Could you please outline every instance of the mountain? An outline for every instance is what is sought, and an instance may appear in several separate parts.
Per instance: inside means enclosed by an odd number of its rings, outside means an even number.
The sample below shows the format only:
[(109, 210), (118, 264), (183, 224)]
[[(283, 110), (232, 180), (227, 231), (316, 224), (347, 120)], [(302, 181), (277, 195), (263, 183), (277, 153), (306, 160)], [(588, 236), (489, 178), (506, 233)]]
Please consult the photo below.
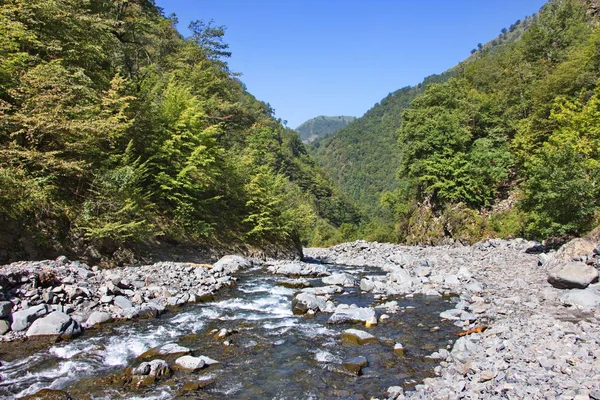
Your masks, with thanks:
[(336, 117), (320, 116), (304, 122), (295, 129), (304, 143), (309, 143), (320, 138), (331, 135), (349, 124), (356, 119), (356, 117), (348, 116), (338, 116)]
[(0, 60), (0, 261), (52, 257), (62, 254), (84, 257), (93, 263), (132, 263), (135, 258), (168, 245), (173, 258), (181, 249), (208, 249), (214, 253), (235, 251), (257, 254), (296, 256), (302, 244), (310, 242), (316, 226), (334, 229), (343, 224), (357, 224), (360, 218), (355, 208), (336, 188), (308, 154), (296, 132), (286, 128), (273, 118), (273, 109), (253, 97), (227, 66), (228, 46), (223, 40), (224, 28), (197, 20), (190, 25), (192, 35), (185, 39), (175, 30), (176, 19), (165, 17), (152, 1), (135, 0), (122, 2), (64, 0), (56, 3), (42, 0), (8, 0), (2, 3), (2, 50)]
[(443, 243), (447, 238), (471, 242), (485, 236), (524, 236), (537, 239), (578, 235), (591, 228), (600, 209), (599, 192), (600, 160), (593, 148), (600, 145), (596, 135), (600, 121), (595, 113), (600, 89), (597, 85), (600, 70), (598, 14), (595, 2), (580, 0), (555, 0), (549, 2), (536, 14), (516, 22), (487, 44), (478, 46), (467, 59), (449, 71), (428, 79), (418, 86), (401, 89), (389, 95), (360, 118), (330, 137), (314, 141), (309, 147), (309, 151), (343, 190), (365, 210), (371, 222), (357, 231), (358, 237), (372, 238), (373, 230), (377, 230), (377, 238), (412, 243)]

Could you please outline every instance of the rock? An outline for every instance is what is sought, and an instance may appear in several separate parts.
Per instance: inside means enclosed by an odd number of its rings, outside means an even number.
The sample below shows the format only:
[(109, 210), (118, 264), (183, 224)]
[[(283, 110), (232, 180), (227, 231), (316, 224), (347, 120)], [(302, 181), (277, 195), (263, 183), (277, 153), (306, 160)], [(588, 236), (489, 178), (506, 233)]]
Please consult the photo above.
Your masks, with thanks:
[(218, 260), (213, 266), (213, 268), (222, 269), (228, 273), (236, 273), (239, 269), (251, 267), (251, 262), (245, 258), (237, 255), (227, 255)]
[(105, 304), (109, 304), (113, 302), (114, 296), (110, 295), (104, 295), (100, 298), (100, 302)]
[(393, 348), (393, 351), (398, 354), (404, 354), (405, 350), (402, 344), (400, 343), (396, 343)]
[(105, 312), (95, 311), (88, 318), (85, 324), (87, 327), (91, 327), (97, 325), (105, 323), (112, 321), (112, 317), (110, 313)]
[(270, 271), (276, 274), (286, 275), (293, 276), (312, 276), (316, 277), (329, 275), (329, 273), (323, 265), (303, 263), (301, 262), (297, 262), (280, 265), (276, 265), (268, 268)]
[(394, 400), (399, 398), (399, 397), (404, 395), (404, 391), (402, 387), (400, 386), (392, 386), (387, 389), (388, 399), (390, 400)]
[(178, 358), (175, 362), (175, 365), (180, 369), (188, 371), (196, 371), (201, 369), (205, 367), (206, 363), (203, 359), (187, 355)]
[(329, 318), (328, 323), (332, 323), (355, 322), (359, 321), (362, 322), (366, 322), (371, 319), (376, 317), (375, 311), (371, 308), (361, 308), (349, 306), (345, 304), (340, 304), (335, 308), (333, 315)]
[(8, 301), (1, 301), (0, 304), (0, 318), (6, 318), (10, 316), (12, 309), (13, 305), (12, 302)]
[(560, 301), (565, 305), (574, 306), (582, 308), (593, 308), (600, 307), (600, 292), (595, 288), (589, 287), (586, 289), (572, 289), (567, 292), (560, 297)]
[(115, 296), (112, 303), (124, 310), (131, 309), (133, 305), (131, 301), (125, 297), (123, 296)]
[(156, 359), (149, 362), (144, 362), (139, 365), (133, 372), (134, 375), (140, 375), (153, 377), (158, 379), (161, 378), (166, 378), (170, 377), (172, 372), (165, 360)]
[(20, 397), (20, 400), (73, 400), (68, 393), (61, 390), (46, 389), (42, 389), (36, 393), (22, 397)]
[(377, 341), (377, 338), (373, 335), (367, 332), (355, 329), (347, 329), (342, 332), (342, 339), (358, 345), (362, 345), (373, 342)]
[(10, 331), (10, 325), (8, 321), (4, 320), (0, 320), (0, 335), (3, 335)]
[(138, 359), (146, 359), (155, 357), (159, 356), (172, 355), (186, 355), (192, 352), (190, 349), (179, 345), (175, 343), (168, 343), (163, 345), (155, 347), (145, 352), (138, 357)]
[(360, 375), (362, 368), (368, 365), (368, 363), (367, 359), (363, 356), (356, 356), (358, 357), (354, 357), (344, 360), (342, 364), (343, 364), (344, 368), (356, 375)]
[(28, 328), (34, 321), (40, 317), (46, 315), (50, 309), (46, 304), (42, 304), (37, 306), (31, 307), (21, 311), (18, 311), (12, 314), (12, 321), (11, 330), (16, 331), (22, 331)]
[(454, 308), (456, 309), (451, 309), (440, 313), (440, 317), (445, 319), (454, 320), (460, 320), (463, 312), (463, 310), (458, 309)]
[(560, 264), (551, 271), (548, 276), (548, 282), (553, 286), (562, 289), (566, 289), (575, 288), (584, 289), (591, 283), (598, 279), (598, 271), (593, 267), (581, 262), (570, 262), (565, 264)]
[(28, 329), (26, 334), (28, 337), (43, 336), (57, 336), (63, 339), (71, 338), (80, 335), (83, 331), (79, 323), (66, 314), (59, 311), (55, 311), (42, 318), (35, 320)]
[(444, 282), (446, 285), (453, 286), (457, 286), (461, 284), (457, 275), (449, 274), (444, 277)]
[(356, 284), (356, 278), (350, 274), (342, 273), (336, 273), (338, 274), (333, 274), (329, 276), (322, 278), (322, 282), (327, 285), (337, 285), (347, 287), (354, 287)]
[(367, 292), (368, 292), (372, 291), (375, 287), (375, 283), (372, 280), (363, 278), (360, 283), (360, 290)]
[(310, 293), (300, 292), (292, 301), (292, 309), (294, 314), (305, 314), (308, 310), (325, 312), (327, 307), (326, 301)]

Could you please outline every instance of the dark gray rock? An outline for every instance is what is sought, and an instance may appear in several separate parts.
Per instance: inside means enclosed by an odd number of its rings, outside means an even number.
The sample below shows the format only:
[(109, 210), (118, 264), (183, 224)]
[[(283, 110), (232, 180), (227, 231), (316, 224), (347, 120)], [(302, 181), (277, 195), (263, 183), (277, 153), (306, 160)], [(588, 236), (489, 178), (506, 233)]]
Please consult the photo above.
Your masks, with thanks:
[(360, 375), (362, 368), (368, 365), (368, 363), (367, 359), (363, 356), (356, 356), (358, 357), (354, 357), (344, 360), (343, 363), (342, 363), (345, 369), (356, 375)]
[(10, 316), (12, 309), (13, 305), (12, 302), (8, 301), (1, 301), (0, 304), (0, 318), (6, 318)]

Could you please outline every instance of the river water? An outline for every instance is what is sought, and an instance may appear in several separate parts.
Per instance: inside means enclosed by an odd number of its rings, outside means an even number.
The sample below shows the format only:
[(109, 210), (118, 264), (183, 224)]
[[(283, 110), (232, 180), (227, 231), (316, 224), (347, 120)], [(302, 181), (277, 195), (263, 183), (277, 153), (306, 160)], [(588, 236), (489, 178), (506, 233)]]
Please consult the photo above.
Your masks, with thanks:
[[(244, 399), (360, 399), (374, 396), (384, 398), (388, 386), (404, 386), (406, 391), (432, 373), (436, 364), (426, 356), (453, 343), (458, 328), (439, 318), (439, 313), (452, 307), (450, 298), (416, 296), (412, 298), (380, 298), (353, 288), (344, 288), (343, 293), (333, 295), (334, 302), (374, 307), (386, 302), (398, 301), (399, 311), (391, 314), (384, 309), (376, 309), (379, 316), (386, 312), (391, 317), (368, 329), (361, 323), (327, 324), (330, 314), (303, 316), (292, 314), (291, 301), (299, 289), (281, 286), (282, 277), (269, 274), (264, 267), (256, 267), (241, 274), (237, 285), (220, 293), (213, 301), (186, 306), (163, 315), (156, 319), (131, 321), (108, 324), (98, 330), (89, 330), (80, 338), (37, 348), (33, 342), (0, 344), (0, 397), (11, 399), (34, 393), (43, 388), (60, 389), (79, 399), (216, 399), (221, 398)], [(138, 357), (149, 349), (167, 343), (175, 343), (192, 349), (194, 356), (205, 355), (221, 362), (194, 373), (176, 371), (172, 377), (146, 386), (136, 387), (124, 378), (126, 368), (136, 367), (141, 361)], [(361, 346), (342, 341), (341, 332), (349, 328), (362, 329), (376, 336), (378, 341)], [(365, 356), (369, 363), (357, 377), (343, 367), (344, 360), (356, 356)], [(359, 276), (382, 274), (379, 269), (333, 266), (331, 272), (347, 272)], [(404, 354), (392, 351), (395, 343), (401, 343), (405, 349)], [(232, 332), (225, 337), (219, 337), (214, 332), (225, 328)], [(321, 279), (310, 279), (312, 286), (323, 286)], [(171, 364), (174, 359), (162, 357)]]

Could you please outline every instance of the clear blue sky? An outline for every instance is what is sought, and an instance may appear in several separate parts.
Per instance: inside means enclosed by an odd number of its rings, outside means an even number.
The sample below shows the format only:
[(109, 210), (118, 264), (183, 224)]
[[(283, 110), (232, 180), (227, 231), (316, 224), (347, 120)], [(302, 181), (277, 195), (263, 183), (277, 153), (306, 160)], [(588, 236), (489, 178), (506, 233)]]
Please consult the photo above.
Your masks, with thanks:
[(190, 35), (187, 26), (192, 19), (214, 20), (216, 24), (227, 26), (225, 39), (234, 55), (228, 60), (231, 71), (242, 73), (241, 79), (251, 93), (260, 100), (270, 103), (279, 118), (288, 121), (288, 126), (294, 128), (306, 120), (321, 115), (347, 115), (360, 116), (389, 93), (408, 85), (415, 85), (428, 75), (442, 72), (466, 58), (479, 42), (484, 43), (496, 37), (504, 27), (508, 28), (515, 21), (538, 11), (545, 1), (540, 0), (178, 0), (155, 0), (167, 15), (175, 12), (179, 19), (178, 29), (185, 36)]

